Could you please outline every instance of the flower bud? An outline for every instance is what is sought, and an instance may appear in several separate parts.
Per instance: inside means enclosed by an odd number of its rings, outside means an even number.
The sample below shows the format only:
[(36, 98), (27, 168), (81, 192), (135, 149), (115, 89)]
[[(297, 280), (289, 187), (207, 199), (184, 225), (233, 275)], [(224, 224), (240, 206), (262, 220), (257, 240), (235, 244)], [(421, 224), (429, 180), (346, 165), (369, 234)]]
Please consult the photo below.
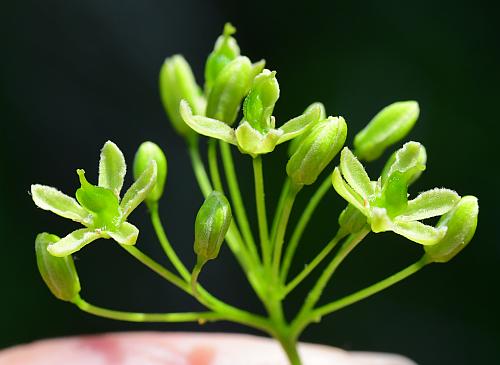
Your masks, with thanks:
[(446, 234), (437, 244), (426, 246), (424, 248), (427, 256), (435, 262), (445, 263), (450, 260), (464, 248), (469, 243), (473, 236), (477, 227), (478, 209), (478, 202), (476, 197), (472, 196), (466, 196), (461, 198), (457, 204), (452, 210), (441, 217), (436, 228), (447, 227)]
[(348, 205), (341, 213), (338, 220), (340, 226), (340, 230), (345, 234), (349, 234), (358, 232), (367, 222), (366, 216), (364, 214), (351, 204)]
[(81, 289), (79, 280), (71, 254), (64, 257), (56, 257), (51, 255), (47, 250), (48, 246), (60, 240), (60, 238), (54, 235), (46, 233), (41, 233), (36, 236), (35, 245), (36, 258), (39, 271), (44, 281), (52, 293), (59, 299), (70, 302), (77, 298)]
[(275, 76), (276, 72), (265, 69), (258, 75), (255, 78), (249, 93), (245, 99), (243, 107), (244, 120), (248, 122), (253, 128), (263, 134), (267, 133), (271, 129), (275, 127), (274, 125), (272, 115), (275, 104), (279, 97), (280, 91), (278, 83)]
[(215, 259), (218, 255), (222, 243), (231, 223), (232, 215), (230, 205), (225, 196), (221, 193), (216, 191), (212, 191), (203, 204), (197, 214), (195, 222), (195, 232), (194, 251), (198, 257), (198, 262), (205, 262), (211, 259)]
[(239, 56), (228, 64), (221, 70), (214, 83), (208, 96), (206, 114), (207, 117), (219, 120), (229, 125), (234, 124), (242, 101), (244, 97), (248, 92), (251, 86), (256, 71), (247, 57)]
[(186, 125), (179, 113), (180, 100), (186, 100), (195, 114), (202, 114), (204, 101), (199, 87), (196, 83), (193, 73), (189, 65), (181, 55), (175, 55), (166, 59), (160, 71), (159, 82), (160, 92), (162, 101), (167, 114), (173, 126), (178, 133), (186, 138), (193, 138), (196, 134), (190, 127)]
[(157, 202), (162, 196), (167, 175), (167, 161), (165, 155), (158, 145), (150, 141), (146, 141), (141, 144), (136, 153), (133, 168), (134, 178), (136, 181), (148, 167), (151, 160), (156, 160), (157, 174), (155, 186), (151, 190), (145, 198), (146, 202)]
[(210, 54), (207, 59), (205, 67), (205, 92), (209, 94), (214, 82), (221, 71), (226, 65), (240, 55), (240, 49), (236, 41), (232, 36), (237, 31), (230, 23), (226, 23), (224, 27), (223, 35), (219, 36), (215, 44), (214, 50)]
[(404, 102), (397, 102), (390, 105), (381, 110), (368, 124), (368, 125), (355, 136), (354, 141), (355, 153), (359, 159), (363, 159), (367, 161), (371, 161), (376, 159), (384, 152), (386, 148), (402, 139), (407, 135), (414, 125), (419, 115), (419, 107), (417, 102), (413, 101), (406, 101)]
[(345, 141), (347, 132), (347, 126), (343, 117), (329, 117), (313, 126), (303, 140), (301, 144), (290, 158), (287, 164), (286, 169), (288, 175), (296, 185), (310, 185), (314, 183), (319, 175), (341, 149)]

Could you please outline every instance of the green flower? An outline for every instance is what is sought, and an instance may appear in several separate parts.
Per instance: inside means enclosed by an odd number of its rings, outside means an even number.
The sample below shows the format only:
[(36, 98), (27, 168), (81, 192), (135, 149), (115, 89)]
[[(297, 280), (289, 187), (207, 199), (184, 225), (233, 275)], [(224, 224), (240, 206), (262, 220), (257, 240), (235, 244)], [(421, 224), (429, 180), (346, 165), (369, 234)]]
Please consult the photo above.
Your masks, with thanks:
[(443, 225), (435, 227), (419, 222), (425, 219), (443, 215), (452, 210), (460, 199), (459, 195), (452, 190), (437, 188), (420, 193), (415, 199), (408, 200), (407, 187), (414, 179), (415, 175), (426, 169), (422, 162), (422, 152), (423, 146), (416, 142), (408, 142), (397, 152), (394, 161), (383, 177), (375, 181), (371, 181), (362, 165), (347, 147), (341, 152), (340, 166), (335, 169), (332, 176), (333, 186), (338, 193), (365, 216), (374, 233), (392, 231), (422, 245), (432, 245), (437, 243), (446, 235), (447, 227)]
[(275, 127), (275, 118), (271, 115), (279, 95), (279, 86), (275, 77), (275, 73), (265, 69), (255, 77), (253, 84), (244, 102), (244, 117), (237, 128), (233, 128), (223, 121), (199, 115), (193, 115), (191, 109), (186, 101), (182, 101), (180, 107), (180, 113), (185, 122), (194, 130), (200, 134), (210, 137), (219, 139), (237, 146), (241, 152), (249, 154), (253, 157), (273, 151), (277, 145), (292, 139), (304, 132), (309, 124), (317, 121), (321, 116), (322, 111), (320, 103), (314, 104), (301, 115), (292, 119), (278, 128)]
[(76, 200), (52, 187), (36, 184), (31, 186), (32, 199), (38, 207), (82, 224), (85, 228), (76, 230), (59, 240), (47, 246), (47, 250), (54, 256), (62, 257), (72, 254), (91, 242), (99, 238), (112, 239), (123, 245), (132, 245), (136, 242), (139, 231), (135, 226), (126, 221), (131, 212), (146, 198), (148, 194), (155, 186), (157, 173), (156, 162), (153, 160), (120, 200), (120, 194), (126, 171), (126, 164), (122, 153), (113, 142), (107, 141), (102, 149), (100, 157), (98, 186), (92, 185), (86, 180), (84, 170), (77, 170), (80, 180), (81, 186), (76, 192)]

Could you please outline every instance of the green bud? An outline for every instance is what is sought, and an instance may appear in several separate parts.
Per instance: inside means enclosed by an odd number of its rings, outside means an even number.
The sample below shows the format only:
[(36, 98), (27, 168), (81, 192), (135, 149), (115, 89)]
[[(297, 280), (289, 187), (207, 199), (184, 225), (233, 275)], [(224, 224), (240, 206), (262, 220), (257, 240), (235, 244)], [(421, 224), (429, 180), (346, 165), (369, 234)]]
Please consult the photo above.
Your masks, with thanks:
[(249, 93), (245, 99), (243, 107), (244, 120), (248, 122), (252, 127), (261, 133), (264, 134), (275, 127), (272, 115), (275, 104), (279, 97), (280, 91), (278, 83), (275, 76), (276, 72), (265, 69), (258, 75), (255, 78)]
[(236, 41), (232, 36), (237, 30), (229, 23), (225, 23), (223, 34), (219, 36), (215, 44), (214, 50), (210, 54), (207, 59), (205, 67), (205, 91), (208, 95), (217, 77), (223, 68), (230, 62), (240, 55), (240, 49)]
[(384, 152), (386, 148), (402, 139), (407, 135), (414, 125), (419, 115), (419, 106), (417, 102), (413, 101), (407, 101), (403, 102), (397, 102), (390, 105), (381, 110), (368, 124), (368, 125), (355, 136), (354, 141), (355, 153), (359, 158), (367, 161), (371, 161), (376, 159)]
[(319, 114), (319, 118), (314, 122), (310, 123), (305, 131), (300, 135), (290, 141), (288, 151), (288, 156), (291, 157), (297, 149), (302, 143), (303, 139), (307, 136), (312, 127), (318, 122), (323, 121), (326, 117), (326, 112), (325, 108), (323, 104), (319, 102), (315, 102), (308, 107), (304, 112), (304, 115), (314, 108), (319, 108), (320, 113)]
[(36, 258), (39, 271), (44, 281), (52, 293), (59, 299), (70, 302), (77, 298), (81, 289), (79, 280), (71, 254), (64, 257), (56, 257), (51, 255), (47, 250), (48, 246), (60, 240), (60, 238), (54, 235), (46, 233), (41, 233), (36, 236), (35, 245)]
[(244, 97), (248, 92), (251, 86), (253, 78), (255, 77), (255, 71), (250, 61), (247, 57), (239, 56), (228, 64), (222, 69), (214, 83), (208, 96), (206, 114), (207, 117), (219, 120), (229, 125), (234, 124), (242, 101)]
[(358, 232), (364, 227), (367, 222), (366, 216), (364, 214), (351, 204), (349, 204), (341, 213), (338, 221), (340, 226), (340, 230), (345, 234), (349, 234)]
[(77, 173), (79, 176), (81, 187), (76, 192), (76, 199), (84, 208), (93, 213), (94, 217), (94, 221), (93, 226), (96, 228), (103, 228), (109, 230), (116, 229), (119, 223), (121, 213), (120, 212), (119, 203), (118, 199), (112, 190), (90, 184), (85, 177), (85, 171), (82, 169), (78, 169)]
[(435, 262), (445, 263), (450, 260), (464, 248), (470, 241), (474, 235), (477, 226), (478, 212), (478, 201), (476, 197), (472, 196), (466, 196), (461, 198), (455, 207), (450, 211), (441, 217), (436, 228), (447, 227), (446, 235), (436, 244), (424, 247), (427, 256)]
[(314, 183), (319, 175), (341, 149), (345, 141), (347, 133), (347, 126), (345, 120), (341, 117), (329, 117), (313, 126), (289, 160), (286, 167), (287, 174), (296, 185), (310, 185)]
[(160, 71), (159, 82), (160, 92), (162, 101), (167, 114), (175, 130), (181, 135), (186, 138), (193, 138), (196, 134), (190, 127), (186, 125), (179, 113), (179, 107), (181, 100), (186, 100), (195, 114), (203, 114), (204, 103), (201, 91), (195, 80), (193, 73), (189, 65), (181, 55), (175, 55), (166, 59)]
[(222, 243), (231, 223), (232, 215), (230, 205), (225, 196), (221, 193), (216, 191), (212, 191), (203, 204), (197, 214), (195, 222), (195, 232), (194, 251), (198, 257), (198, 262), (205, 262), (211, 259), (215, 259), (218, 255)]
[(146, 202), (155, 202), (159, 200), (163, 193), (168, 169), (165, 155), (158, 145), (150, 141), (146, 141), (141, 144), (136, 153), (133, 168), (134, 178), (137, 180), (148, 167), (151, 160), (155, 160), (157, 168), (157, 176), (155, 185), (145, 198)]

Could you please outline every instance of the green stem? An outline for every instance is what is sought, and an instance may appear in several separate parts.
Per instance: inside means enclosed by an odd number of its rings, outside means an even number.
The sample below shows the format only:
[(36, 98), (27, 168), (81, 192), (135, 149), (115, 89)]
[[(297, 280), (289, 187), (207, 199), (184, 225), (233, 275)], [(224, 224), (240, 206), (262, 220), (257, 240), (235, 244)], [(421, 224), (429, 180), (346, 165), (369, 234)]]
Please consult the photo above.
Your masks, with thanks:
[(79, 297), (73, 301), (82, 311), (101, 317), (111, 319), (132, 322), (197, 322), (202, 323), (209, 321), (225, 320), (226, 318), (223, 314), (212, 312), (196, 312), (174, 313), (142, 313), (118, 311), (100, 307), (93, 305)]
[(209, 169), (211, 177), (212, 182), (215, 190), (224, 193), (222, 182), (219, 171), (217, 159), (217, 140), (213, 139), (209, 139), (208, 144), (208, 157)]
[(220, 142), (221, 156), (229, 190), (238, 225), (241, 229), (242, 234), (247, 246), (255, 261), (258, 262), (259, 258), (254, 238), (251, 231), (248, 218), (239, 187), (239, 184), (236, 176), (234, 164), (229, 144), (225, 142)]
[(283, 205), (287, 196), (289, 188), (290, 188), (291, 180), (287, 177), (284, 182), (281, 191), (278, 203), (276, 208), (270, 235), (271, 239), (271, 242), (275, 242), (277, 228), (280, 217), (280, 215), (283, 209)]
[(256, 328), (268, 333), (272, 333), (272, 329), (267, 319), (232, 306), (216, 298), (205, 290), (203, 287), (198, 284), (197, 289), (197, 295), (195, 296), (189, 283), (183, 280), (150, 258), (135, 247), (136, 246), (121, 245), (125, 250), (142, 263), (156, 273), (189, 294), (195, 297), (204, 305), (215, 312), (223, 313), (228, 320), (246, 325), (251, 327)]
[(278, 339), (290, 363), (290, 365), (301, 365), (302, 363), (299, 355), (297, 349), (297, 341), (291, 338), (281, 338), (279, 337)]
[(281, 281), (285, 282), (297, 247), (304, 231), (309, 221), (317, 206), (331, 186), (331, 179), (329, 175), (318, 188), (310, 200), (302, 214), (293, 232), (285, 253), (280, 273)]
[(368, 287), (318, 308), (313, 311), (312, 316), (316, 318), (332, 313), (340, 309), (364, 299), (381, 291), (399, 282), (417, 272), (432, 261), (425, 255), (416, 262), (395, 274)]
[(209, 195), (212, 190), (212, 186), (211, 185), (205, 169), (199, 152), (199, 148), (197, 140), (192, 140), (188, 145), (188, 149), (195, 176), (202, 192), (203, 196), (206, 197)]
[(271, 256), (268, 232), (268, 228), (266, 210), (265, 199), (264, 184), (262, 164), (262, 159), (260, 155), (257, 155), (253, 160), (254, 179), (255, 189), (255, 195), (257, 212), (259, 231), (263, 261), (265, 267), (270, 267), (271, 261)]
[(310, 274), (328, 255), (336, 246), (341, 239), (345, 237), (345, 235), (340, 233), (340, 230), (336, 235), (310, 263), (291, 281), (285, 287), (283, 295), (286, 296)]
[(279, 278), (279, 271), (284, 241), (285, 234), (289, 219), (293, 206), (296, 197), (302, 186), (300, 186), (290, 183), (287, 193), (282, 206), (282, 211), (277, 213), (281, 216), (280, 217), (277, 226), (275, 239), (273, 243), (274, 253), (273, 251), (272, 270), (273, 275), (275, 278)]
[(370, 231), (370, 227), (365, 227), (358, 232), (354, 233), (349, 236), (328, 266), (325, 269), (313, 288), (308, 294), (304, 303), (292, 325), (293, 329), (292, 333), (297, 336), (311, 320), (310, 315), (312, 309), (319, 299), (327, 283), (338, 267), (348, 255), (363, 239)]
[(206, 261), (200, 259), (198, 255), (197, 261), (191, 275), (191, 287), (192, 291), (195, 296), (198, 296), (197, 287), (198, 282), (198, 278), (202, 268), (206, 262)]
[(156, 262), (148, 256), (134, 246), (126, 245), (119, 245), (124, 249), (140, 262), (165, 279), (189, 294), (191, 293), (190, 288), (188, 283), (161, 265)]
[(162, 224), (159, 214), (158, 203), (154, 202), (156, 203), (150, 205), (150, 215), (153, 226), (157, 236), (167, 256), (178, 272), (185, 281), (189, 281), (190, 276), (189, 272), (185, 266), (179, 258), (170, 243), (167, 237)]

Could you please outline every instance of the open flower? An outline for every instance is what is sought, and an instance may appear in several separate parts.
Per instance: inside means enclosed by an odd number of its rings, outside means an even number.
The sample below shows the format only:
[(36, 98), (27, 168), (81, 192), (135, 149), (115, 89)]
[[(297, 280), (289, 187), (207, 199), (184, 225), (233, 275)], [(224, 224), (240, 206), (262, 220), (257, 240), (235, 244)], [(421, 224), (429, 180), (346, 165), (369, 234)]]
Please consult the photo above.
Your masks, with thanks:
[(199, 115), (193, 115), (190, 106), (185, 100), (180, 103), (180, 113), (185, 123), (198, 133), (209, 137), (216, 138), (237, 146), (241, 152), (249, 154), (253, 157), (273, 151), (277, 145), (294, 138), (304, 132), (308, 125), (320, 119), (322, 110), (320, 105), (316, 103), (310, 107), (301, 115), (288, 121), (279, 128), (275, 128), (275, 119), (272, 115), (275, 103), (279, 97), (279, 87), (274, 72), (264, 69), (253, 81), (253, 85), (245, 99), (243, 111), (244, 117), (235, 130), (223, 121)]
[(420, 222), (420, 220), (443, 215), (452, 210), (460, 199), (459, 195), (452, 190), (436, 188), (420, 193), (415, 199), (409, 200), (407, 192), (408, 186), (415, 176), (425, 169), (421, 159), (423, 146), (416, 142), (408, 142), (397, 152), (394, 161), (378, 181), (371, 181), (362, 165), (347, 147), (341, 152), (340, 167), (335, 168), (332, 177), (333, 186), (340, 195), (365, 215), (373, 232), (392, 231), (405, 237), (412, 241), (425, 245), (432, 245), (437, 243), (446, 235), (447, 227), (443, 225), (435, 227)]
[(154, 159), (120, 200), (120, 194), (126, 171), (126, 164), (122, 153), (113, 142), (107, 141), (102, 149), (100, 157), (98, 186), (92, 185), (86, 180), (84, 170), (77, 170), (80, 180), (81, 186), (76, 192), (76, 200), (52, 187), (36, 184), (31, 186), (31, 193), (33, 200), (38, 207), (82, 224), (87, 228), (78, 229), (59, 240), (48, 245), (47, 249), (52, 255), (60, 257), (69, 255), (79, 250), (84, 246), (99, 238), (112, 239), (121, 244), (132, 245), (136, 242), (139, 231), (135, 226), (126, 221), (131, 212), (144, 200), (156, 182), (157, 168)]

